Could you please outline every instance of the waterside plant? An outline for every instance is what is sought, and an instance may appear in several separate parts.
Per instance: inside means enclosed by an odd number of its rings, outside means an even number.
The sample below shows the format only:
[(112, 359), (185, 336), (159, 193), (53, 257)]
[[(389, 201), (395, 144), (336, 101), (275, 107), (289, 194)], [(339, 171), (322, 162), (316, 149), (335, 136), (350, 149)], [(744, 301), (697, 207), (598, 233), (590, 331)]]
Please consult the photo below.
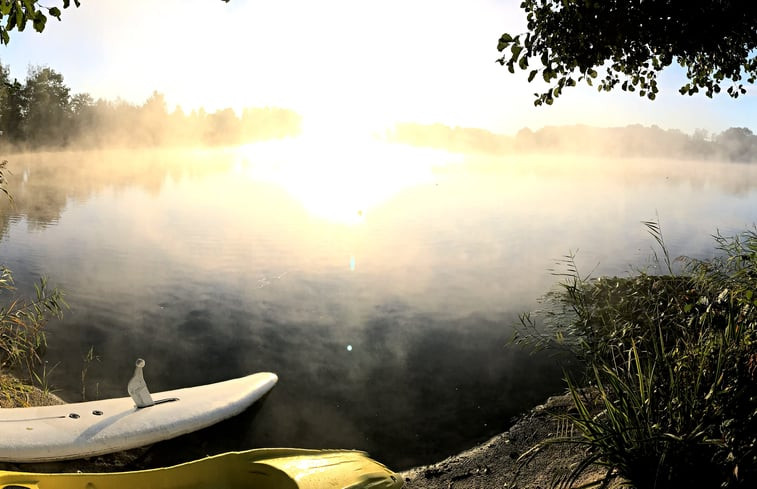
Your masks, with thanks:
[[(0, 265), (0, 295), (4, 300), (0, 304), (0, 374), (9, 372), (20, 373), (28, 377), (29, 382), (35, 383), (44, 390), (48, 390), (47, 375), (52, 369), (48, 369), (41, 358), (47, 346), (44, 327), (51, 317), (61, 317), (65, 304), (61, 290), (48, 288), (46, 279), (42, 277), (35, 287), (35, 299), (14, 297), (15, 290), (12, 273), (8, 268)], [(7, 376), (3, 376), (4, 381), (0, 383), (0, 387), (5, 393), (23, 390)], [(0, 163), (0, 190), (10, 197), (6, 189), (6, 160)]]
[(606, 467), (606, 477), (582, 487), (605, 486), (618, 477), (637, 489), (694, 487), (757, 488), (757, 231), (747, 231), (732, 237), (715, 236), (718, 255), (708, 260), (680, 258), (671, 264), (658, 222), (644, 223), (661, 248), (665, 274), (651, 274), (639, 270), (629, 277), (581, 277), (572, 256), (565, 257), (566, 271), (558, 288), (546, 296), (541, 313), (523, 315), (516, 341), (540, 348), (567, 348), (585, 364), (584, 376), (565, 375), (575, 408), (559, 421), (573, 424), (575, 436), (554, 437), (539, 444), (521, 458), (524, 463), (544, 446), (560, 442), (585, 447), (583, 458), (569, 472), (555, 479), (555, 486), (571, 487), (592, 464)]

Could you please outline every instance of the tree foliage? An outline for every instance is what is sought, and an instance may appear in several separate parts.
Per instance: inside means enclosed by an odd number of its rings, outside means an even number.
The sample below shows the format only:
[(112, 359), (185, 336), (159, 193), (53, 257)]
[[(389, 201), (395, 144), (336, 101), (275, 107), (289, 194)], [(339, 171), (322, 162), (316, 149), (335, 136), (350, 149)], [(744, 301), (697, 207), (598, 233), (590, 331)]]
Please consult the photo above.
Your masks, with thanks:
[(653, 100), (658, 92), (657, 73), (674, 62), (685, 68), (688, 82), (679, 89), (679, 93), (692, 95), (702, 90), (709, 98), (725, 89), (730, 96), (735, 98), (746, 92), (742, 80), (754, 84), (757, 73), (757, 2), (740, 0), (693, 2), (685, 0), (652, 0), (644, 2), (621, 0), (523, 0), (520, 6), (526, 12), (528, 31), (517, 35), (502, 34), (497, 49), (504, 54), (497, 60), (513, 74), (516, 68), (529, 72), (527, 81), (532, 82), (538, 76), (550, 85), (544, 93), (535, 93), (534, 105), (551, 104), (565, 89), (583, 81), (590, 85), (596, 83), (599, 91), (610, 91), (619, 85), (625, 91), (638, 92), (640, 96)]
[[(19, 32), (24, 31), (28, 23), (32, 23), (34, 30), (41, 33), (45, 28), (48, 17), (48, 15), (61, 21), (61, 10), (57, 7), (48, 7), (37, 4), (37, 0), (0, 0), (0, 42), (6, 45), (10, 42), (10, 32), (15, 29)], [(63, 0), (63, 8), (67, 8), (71, 5), (71, 0)], [(78, 8), (80, 4), (79, 0), (73, 0), (73, 2)], [(43, 12), (47, 10), (47, 15)]]
[(229, 145), (294, 136), (300, 133), (301, 116), (292, 110), (274, 107), (245, 108), (239, 116), (230, 108), (207, 114), (202, 108), (187, 114), (179, 107), (169, 114), (164, 94), (155, 91), (142, 105), (134, 105), (123, 100), (111, 101), (101, 99), (95, 100), (87, 93), (72, 94), (62, 75), (49, 67), (31, 66), (23, 83), (11, 78), (8, 67), (0, 64), (0, 149), (50, 149), (76, 146), (81, 148), (122, 146), (135, 147), (150, 147), (166, 145)]
[[(37, 0), (0, 0), (0, 43), (8, 45), (10, 41), (10, 32), (15, 29), (19, 32), (24, 31), (28, 23), (32, 24), (34, 30), (41, 33), (45, 29), (48, 16), (61, 20), (61, 9), (55, 6), (49, 7), (39, 4)], [(63, 0), (62, 4), (64, 9), (70, 7), (72, 0)], [(73, 4), (77, 7), (81, 6), (79, 0), (73, 0)], [(230, 0), (221, 0), (227, 3)], [(47, 15), (43, 12), (47, 10)]]
[(41, 145), (47, 142), (65, 142), (67, 126), (70, 119), (70, 90), (64, 83), (62, 75), (47, 67), (30, 68), (24, 89), (25, 110), (23, 116), (23, 133), (27, 136), (27, 140), (34, 145)]

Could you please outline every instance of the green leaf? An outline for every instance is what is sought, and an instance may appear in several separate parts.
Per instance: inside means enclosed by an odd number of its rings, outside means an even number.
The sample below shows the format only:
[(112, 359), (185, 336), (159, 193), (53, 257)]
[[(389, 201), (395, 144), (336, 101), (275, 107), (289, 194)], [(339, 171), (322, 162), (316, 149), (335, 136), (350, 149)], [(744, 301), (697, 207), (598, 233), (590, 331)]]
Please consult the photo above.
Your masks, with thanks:
[(507, 46), (508, 45), (513, 42), (513, 37), (506, 33), (504, 34), (503, 34), (499, 40), (497, 49), (499, 50), (497, 51), (503, 51)]
[(22, 31), (25, 25), (26, 20), (23, 12), (17, 5), (16, 10), (16, 26), (20, 32), (21, 31)]
[(523, 49), (523, 47), (517, 44), (514, 44), (511, 49), (512, 57), (513, 60), (517, 59)]
[(61, 19), (61, 10), (56, 7), (51, 7), (48, 11), (50, 15), (56, 18), (60, 21)]
[(520, 58), (519, 62), (519, 66), (522, 70), (526, 70), (528, 66), (528, 61), (526, 56), (524, 56)]
[(43, 32), (47, 19), (45, 15), (40, 12), (38, 12), (38, 14), (34, 20), (33, 24), (34, 28), (37, 32)]
[(529, 75), (528, 78), (528, 82), (532, 82), (532, 81), (536, 75), (538, 71), (539, 70), (532, 70)]

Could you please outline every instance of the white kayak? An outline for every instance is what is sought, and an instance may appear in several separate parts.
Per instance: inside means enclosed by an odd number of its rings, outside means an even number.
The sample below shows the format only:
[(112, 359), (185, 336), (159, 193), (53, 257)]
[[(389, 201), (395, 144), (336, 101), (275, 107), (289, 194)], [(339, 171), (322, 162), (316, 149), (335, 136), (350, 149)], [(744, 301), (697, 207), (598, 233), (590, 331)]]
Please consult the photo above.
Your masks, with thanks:
[[(129, 385), (130, 397), (39, 407), (0, 409), (0, 462), (39, 462), (82, 458), (120, 451), (143, 446), (199, 430), (241, 413), (272, 389), (279, 378), (274, 374), (265, 372), (217, 383), (150, 394), (144, 385), (141, 372), (142, 362)], [(141, 382), (141, 392), (132, 392), (135, 379)]]

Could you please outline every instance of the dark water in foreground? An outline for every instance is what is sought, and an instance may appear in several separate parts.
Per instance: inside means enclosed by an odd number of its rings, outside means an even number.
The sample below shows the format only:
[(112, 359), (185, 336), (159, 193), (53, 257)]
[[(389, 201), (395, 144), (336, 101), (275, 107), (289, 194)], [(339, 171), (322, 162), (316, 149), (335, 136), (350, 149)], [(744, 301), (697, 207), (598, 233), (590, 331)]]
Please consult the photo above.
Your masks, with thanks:
[[(66, 291), (71, 310), (49, 328), (48, 381), (67, 401), (90, 399), (124, 395), (136, 357), (147, 360), (145, 375), (152, 392), (206, 383), (264, 370), (277, 372), (281, 382), (260, 405), (236, 419), (165, 446), (185, 459), (222, 451), (274, 446), (363, 449), (397, 470), (443, 458), (505, 429), (515, 415), (563, 388), (558, 364), (550, 357), (528, 354), (506, 346), (518, 314), (531, 308), (556, 280), (548, 271), (561, 256), (578, 248), (578, 262), (585, 272), (617, 274), (648, 262), (652, 242), (639, 222), (659, 215), (672, 254), (707, 255), (717, 228), (726, 233), (750, 227), (757, 217), (757, 176), (750, 166), (692, 162), (521, 157), (498, 160), (476, 160), (398, 147), (375, 146), (366, 150), (373, 160), (339, 152), (314, 153), (290, 143), (201, 152), (141, 151), (47, 154), (11, 157), (13, 205), (2, 213), (2, 261), (13, 270), (22, 293), (42, 274)], [(101, 360), (87, 364), (82, 359), (91, 347)]]

